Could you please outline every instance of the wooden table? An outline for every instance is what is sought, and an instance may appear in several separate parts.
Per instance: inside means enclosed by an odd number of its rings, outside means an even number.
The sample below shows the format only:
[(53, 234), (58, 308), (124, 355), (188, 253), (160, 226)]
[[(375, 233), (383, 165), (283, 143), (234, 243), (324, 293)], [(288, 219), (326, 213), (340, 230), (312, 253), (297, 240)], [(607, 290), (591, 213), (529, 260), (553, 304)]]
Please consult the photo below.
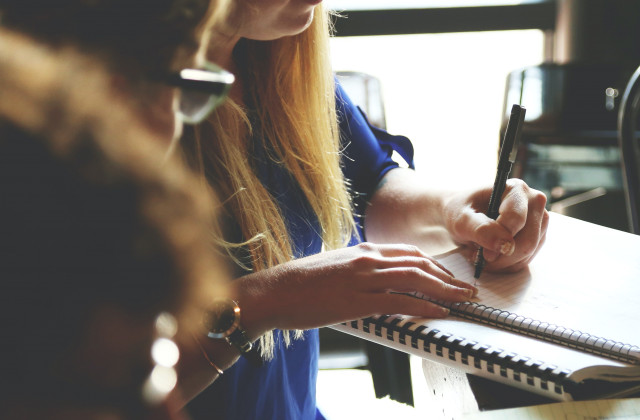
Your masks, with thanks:
[[(465, 373), (460, 370), (453, 368), (428, 360), (423, 359), (422, 366), (428, 390), (428, 395), (418, 397), (426, 399), (434, 416), (441, 415), (439, 418), (448, 420), (461, 418), (463, 414), (468, 414), (480, 411), (527, 406), (549, 403), (556, 401), (538, 395), (483, 378)], [(451, 240), (447, 231), (439, 228), (431, 228), (417, 233), (408, 241), (419, 247), (430, 255), (438, 255), (451, 250), (456, 246)]]
[(557, 402), (547, 398), (493, 381), (473, 375), (466, 374), (460, 370), (431, 361), (423, 359), (422, 366), (428, 390), (427, 395), (418, 396), (427, 400), (427, 404), (431, 407), (430, 411), (434, 416), (441, 414), (440, 419), (459, 419), (464, 415), (489, 410), (520, 407)]

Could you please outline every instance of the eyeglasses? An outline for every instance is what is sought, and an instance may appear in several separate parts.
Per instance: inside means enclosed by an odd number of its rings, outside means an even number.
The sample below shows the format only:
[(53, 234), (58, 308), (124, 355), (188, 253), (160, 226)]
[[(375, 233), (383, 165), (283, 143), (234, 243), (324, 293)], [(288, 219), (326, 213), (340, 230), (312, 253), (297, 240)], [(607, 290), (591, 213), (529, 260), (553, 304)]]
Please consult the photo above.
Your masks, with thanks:
[(234, 75), (212, 63), (206, 63), (203, 69), (184, 69), (177, 73), (170, 75), (167, 84), (180, 88), (180, 99), (179, 112), (184, 122), (188, 124), (197, 124), (201, 122), (220, 104), (225, 100), (235, 79)]

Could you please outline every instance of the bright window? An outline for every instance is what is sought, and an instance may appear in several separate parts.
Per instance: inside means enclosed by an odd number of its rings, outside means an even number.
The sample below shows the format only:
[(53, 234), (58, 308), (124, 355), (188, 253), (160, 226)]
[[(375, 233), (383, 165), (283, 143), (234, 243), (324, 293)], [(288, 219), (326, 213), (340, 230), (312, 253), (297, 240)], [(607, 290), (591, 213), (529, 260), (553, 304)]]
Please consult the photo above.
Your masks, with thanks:
[(477, 32), (435, 34), (354, 37), (337, 37), (332, 40), (332, 55), (334, 70), (363, 72), (378, 78), (381, 82), (388, 132), (408, 136), (415, 146), (417, 170), (424, 175), (424, 180), (438, 187), (465, 187), (478, 184), (492, 184), (496, 166), (506, 79), (509, 72), (522, 67), (539, 64), (543, 58), (543, 33), (539, 30), (521, 30), (517, 31)]

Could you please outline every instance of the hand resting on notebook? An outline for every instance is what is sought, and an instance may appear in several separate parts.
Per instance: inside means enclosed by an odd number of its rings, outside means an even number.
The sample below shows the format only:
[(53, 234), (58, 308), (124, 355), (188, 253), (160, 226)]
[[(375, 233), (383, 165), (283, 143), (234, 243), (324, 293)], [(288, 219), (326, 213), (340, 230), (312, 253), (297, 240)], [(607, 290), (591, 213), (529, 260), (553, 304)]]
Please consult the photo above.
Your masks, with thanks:
[(448, 315), (448, 310), (430, 302), (391, 292), (410, 292), (419, 291), (433, 298), (453, 302), (467, 301), (478, 292), (473, 285), (456, 279), (438, 262), (411, 245), (381, 245), (363, 243), (356, 246), (327, 252), (299, 259), (237, 279), (232, 287), (238, 292), (237, 300), (245, 303), (243, 317), (249, 333), (253, 338), (272, 328), (291, 329), (306, 329), (333, 324), (376, 314), (397, 313), (427, 317), (440, 318)]

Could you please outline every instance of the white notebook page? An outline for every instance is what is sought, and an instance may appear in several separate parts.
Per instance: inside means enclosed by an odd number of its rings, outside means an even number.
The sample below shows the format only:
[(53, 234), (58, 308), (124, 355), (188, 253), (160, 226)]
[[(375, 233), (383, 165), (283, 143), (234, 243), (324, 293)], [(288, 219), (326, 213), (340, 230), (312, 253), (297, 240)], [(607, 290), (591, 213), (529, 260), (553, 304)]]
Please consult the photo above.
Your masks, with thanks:
[(473, 265), (457, 253), (449, 253), (437, 258), (461, 280), (476, 284), (480, 291), (476, 302), (538, 320), (627, 344), (640, 346), (640, 237), (587, 223), (552, 213), (547, 241), (529, 268), (518, 273), (502, 275), (484, 272), (476, 282), (473, 276)]

